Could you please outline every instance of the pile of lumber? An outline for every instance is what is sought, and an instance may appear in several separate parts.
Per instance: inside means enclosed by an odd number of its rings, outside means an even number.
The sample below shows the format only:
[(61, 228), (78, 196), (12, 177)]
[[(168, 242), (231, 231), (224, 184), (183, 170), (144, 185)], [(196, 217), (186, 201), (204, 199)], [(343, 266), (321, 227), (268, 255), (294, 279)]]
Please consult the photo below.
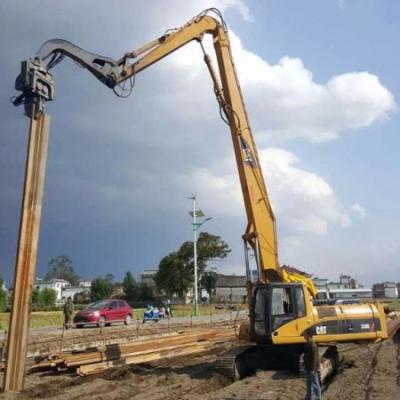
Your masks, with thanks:
[(185, 331), (169, 336), (156, 338), (137, 340), (127, 343), (108, 344), (81, 352), (66, 352), (57, 354), (48, 359), (39, 361), (36, 365), (31, 368), (31, 372), (39, 370), (54, 368), (58, 370), (75, 368), (78, 374), (82, 376), (98, 373), (110, 368), (126, 365), (143, 363), (168, 358), (199, 353), (209, 350), (217, 344), (232, 341), (236, 339), (235, 331), (231, 328), (226, 328), (222, 329), (194, 329)]
[[(243, 321), (247, 321), (247, 317), (242, 312), (239, 316), (236, 312), (231, 314), (232, 318), (218, 319), (214, 317), (198, 319), (196, 317), (190, 322), (177, 322), (173, 320), (163, 321), (163, 323), (154, 323), (142, 324), (142, 321), (136, 321), (128, 326), (113, 326), (105, 328), (80, 329), (66, 330), (62, 332), (54, 332), (47, 334), (33, 334), (29, 338), (27, 357), (32, 358), (44, 357), (61, 352), (79, 350), (84, 350), (89, 347), (96, 347), (101, 345), (117, 343), (124, 343), (150, 336), (170, 335), (179, 331), (195, 328), (202, 328), (207, 329), (229, 327), (234, 327), (238, 328)], [(0, 354), (3, 343), (0, 335)]]

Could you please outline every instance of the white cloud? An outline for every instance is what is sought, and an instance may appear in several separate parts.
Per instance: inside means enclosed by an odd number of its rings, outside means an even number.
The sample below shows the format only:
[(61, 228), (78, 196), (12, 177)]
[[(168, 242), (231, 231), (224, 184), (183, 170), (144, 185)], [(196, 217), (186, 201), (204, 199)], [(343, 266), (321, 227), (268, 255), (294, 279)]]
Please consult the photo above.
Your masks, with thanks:
[[(331, 186), (320, 176), (299, 167), (300, 161), (294, 154), (279, 148), (271, 148), (259, 151), (260, 158), (269, 189), (269, 193), (273, 207), (277, 215), (278, 225), (294, 233), (300, 234), (305, 232), (320, 235), (324, 235), (328, 232), (329, 226), (338, 226), (342, 228), (347, 228), (351, 226), (351, 220), (349, 215), (337, 199)], [(202, 168), (193, 170), (190, 174), (178, 176), (177, 182), (182, 191), (188, 191), (193, 188), (202, 195), (207, 208), (212, 215), (222, 215), (236, 217), (244, 214), (244, 207), (239, 183), (233, 162), (226, 160), (221, 160), (210, 168)]]
[(302, 59), (283, 56), (278, 63), (274, 65), (269, 64), (266, 60), (245, 49), (237, 35), (232, 34), (232, 46), (240, 79), (245, 89), (245, 94), (256, 123), (257, 130), (263, 131), (269, 136), (275, 138), (304, 138), (313, 142), (319, 142), (333, 139), (351, 130), (369, 126), (374, 122), (384, 119), (396, 107), (393, 95), (381, 84), (378, 77), (366, 72), (353, 72), (331, 77), (326, 84), (319, 84), (314, 80), (312, 72), (305, 68)]
[[(59, 89), (56, 102), (51, 106), (55, 135), (50, 155), (46, 194), (51, 197), (47, 204), (57, 204), (51, 215), (45, 211), (44, 226), (50, 221), (58, 227), (60, 216), (71, 224), (97, 227), (101, 220), (108, 232), (125, 231), (140, 241), (145, 237), (134, 222), (154, 220), (164, 228), (167, 215), (181, 221), (170, 225), (169, 236), (181, 239), (179, 233), (186, 226), (190, 236), (190, 221), (186, 222), (190, 205), (184, 196), (197, 191), (200, 206), (207, 214), (215, 217), (210, 228), (223, 230), (222, 236), (230, 238), (234, 252), (241, 253), (241, 237), (245, 213), (228, 130), (218, 119), (218, 111), (207, 70), (198, 44), (194, 43), (183, 48), (137, 77), (134, 95), (126, 101), (115, 98), (84, 72), (79, 71), (69, 62), (54, 70)], [(345, 253), (339, 237), (353, 234), (357, 227), (346, 232), (356, 214), (362, 216), (361, 206), (347, 210), (338, 199), (334, 189), (325, 178), (304, 168), (296, 155), (280, 148), (267, 148), (280, 139), (304, 139), (311, 142), (328, 141), (385, 119), (395, 107), (394, 97), (373, 73), (352, 71), (318, 82), (307, 67), (307, 61), (282, 52), (282, 58), (274, 64), (247, 49), (234, 32), (230, 32), (235, 62), (254, 131), (273, 206), (277, 215), (280, 248), (285, 256), (281, 261), (308, 266), (312, 261), (322, 269), (331, 263), (334, 268), (339, 252), (343, 266), (351, 250), (355, 255), (354, 269), (364, 267), (368, 257), (359, 261), (356, 257), (366, 253), (351, 240)], [(42, 41), (55, 35), (68, 38), (87, 49), (117, 58), (126, 51), (162, 34), (165, 29), (180, 26), (204, 8), (216, 6), (226, 13), (229, 26), (229, 12), (236, 11), (249, 21), (254, 19), (243, 0), (201, 0), (194, 2), (170, 0), (168, 8), (160, 0), (144, 5), (110, 9), (104, 1), (99, 3), (94, 13), (84, 12), (74, 15), (78, 2), (71, 2), (63, 13), (49, 1), (47, 14), (20, 1), (19, 12), (2, 27), (3, 37), (13, 39), (13, 46), (5, 46), (4, 60), (19, 60), (33, 53)], [(149, 255), (153, 258), (155, 249), (162, 247), (166, 239), (152, 235)], [(15, 141), (15, 130), (3, 126), (3, 135)], [(378, 253), (380, 236), (371, 246), (370, 253)], [(18, 146), (7, 148), (7, 154), (17, 154)], [(13, 82), (15, 67), (4, 81)], [(331, 252), (320, 250), (323, 242)], [(10, 126), (14, 127), (17, 120), (14, 116)], [(113, 34), (101, 36), (105, 29)], [(238, 257), (232, 262), (239, 267)], [(329, 241), (323, 236), (330, 232)], [(310, 247), (311, 240), (318, 244)], [(79, 86), (80, 96), (75, 95)], [(18, 31), (23, 26), (24, 34)]]
[(245, 21), (252, 22), (255, 20), (254, 15), (253, 15), (248, 7), (243, 1), (239, 0), (217, 0), (217, 1), (213, 3), (216, 4), (216, 7), (221, 9), (222, 10), (226, 10), (227, 8), (232, 7), (236, 9), (241, 15)]
[(366, 213), (365, 208), (360, 205), (361, 204), (356, 203), (354, 204), (353, 204), (351, 208), (353, 212), (359, 216), (360, 218), (364, 219), (366, 217)]
[[(282, 57), (277, 64), (271, 64), (260, 56), (246, 49), (236, 34), (231, 31), (230, 35), (234, 58), (246, 103), (250, 112), (252, 126), (258, 134), (258, 139), (263, 141), (302, 138), (312, 142), (320, 142), (330, 140), (360, 128), (367, 127), (375, 122), (384, 120), (397, 107), (394, 98), (388, 89), (384, 87), (376, 75), (366, 72), (351, 72), (333, 76), (324, 84), (316, 82), (311, 71), (307, 69), (301, 59), (287, 56)], [(201, 97), (187, 94), (188, 82), (196, 85), (196, 94), (209, 91), (209, 86), (207, 73), (201, 61), (201, 54), (196, 43), (179, 51), (179, 56), (173, 58), (169, 64), (169, 74), (178, 74), (181, 80), (183, 72), (179, 68), (184, 69), (187, 76), (178, 86), (177, 96), (186, 94), (187, 113), (195, 109), (198, 119), (207, 118), (210, 112), (209, 104), (199, 109), (198, 102)], [(212, 44), (208, 42), (206, 48), (212, 53)]]
[(314, 173), (305, 170), (299, 167), (300, 160), (294, 154), (280, 148), (272, 148), (260, 151), (260, 156), (266, 178), (271, 189), (271, 197), (274, 208), (291, 230), (294, 229), (300, 232), (309, 232), (322, 235), (327, 233), (329, 225), (337, 225), (343, 228), (348, 228), (351, 224), (351, 220), (348, 214), (340, 204), (332, 188), (326, 180)]

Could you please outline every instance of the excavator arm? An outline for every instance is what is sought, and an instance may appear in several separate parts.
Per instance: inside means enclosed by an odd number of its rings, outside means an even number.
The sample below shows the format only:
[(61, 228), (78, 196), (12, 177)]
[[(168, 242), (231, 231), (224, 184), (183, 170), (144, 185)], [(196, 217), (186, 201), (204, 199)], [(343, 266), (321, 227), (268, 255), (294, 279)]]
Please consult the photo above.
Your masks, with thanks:
[[(133, 86), (132, 82), (135, 75), (190, 42), (199, 41), (204, 53), (204, 59), (213, 81), (215, 94), (221, 110), (221, 115), (230, 128), (248, 222), (247, 228), (243, 237), (246, 249), (250, 246), (254, 251), (260, 282), (304, 282), (313, 297), (317, 293), (311, 279), (290, 272), (279, 266), (277, 251), (277, 241), (275, 217), (271, 207), (249, 121), (231, 52), (231, 48), (226, 26), (218, 10), (212, 9), (201, 13), (180, 28), (171, 31), (135, 50), (127, 53), (118, 60), (91, 53), (67, 41), (60, 39), (53, 39), (43, 44), (35, 58), (24, 62), (21, 74), (17, 79), (16, 88), (24, 92), (14, 100), (15, 106), (24, 103), (27, 114), (42, 111), (44, 101), (51, 101), (54, 96), (54, 83), (49, 71), (66, 56), (73, 59), (121, 97), (129, 95)], [(202, 40), (205, 35), (212, 35), (218, 66), (219, 75), (214, 69), (210, 58), (202, 45)], [(247, 278), (251, 282), (251, 273), (247, 262)], [(209, 15), (210, 11), (216, 13), (220, 19)], [(249, 291), (252, 286), (249, 282)]]

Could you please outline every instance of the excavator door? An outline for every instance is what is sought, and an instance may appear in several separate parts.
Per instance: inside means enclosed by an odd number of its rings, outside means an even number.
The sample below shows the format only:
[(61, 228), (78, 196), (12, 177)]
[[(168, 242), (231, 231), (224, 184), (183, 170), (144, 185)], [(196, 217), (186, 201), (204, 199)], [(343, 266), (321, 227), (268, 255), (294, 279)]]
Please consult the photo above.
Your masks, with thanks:
[(250, 312), (251, 323), (250, 330), (251, 339), (258, 343), (275, 343), (280, 340), (279, 335), (287, 337), (299, 338), (302, 332), (312, 321), (312, 313), (311, 308), (307, 303), (304, 285), (300, 283), (270, 283), (266, 284), (259, 284), (255, 286), (253, 294), (252, 309)]

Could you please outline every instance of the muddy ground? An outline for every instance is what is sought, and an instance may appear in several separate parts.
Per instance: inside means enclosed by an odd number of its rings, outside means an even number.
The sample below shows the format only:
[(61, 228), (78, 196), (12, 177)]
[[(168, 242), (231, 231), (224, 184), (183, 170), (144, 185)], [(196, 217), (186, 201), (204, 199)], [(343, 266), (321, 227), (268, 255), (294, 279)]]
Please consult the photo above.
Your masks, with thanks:
[[(258, 372), (256, 375), (234, 383), (215, 372), (215, 362), (217, 354), (226, 351), (226, 346), (220, 346), (214, 351), (198, 355), (166, 360), (139, 366), (110, 370), (100, 375), (85, 377), (78, 377), (71, 373), (56, 375), (47, 373), (27, 375), (25, 392), (17, 395), (5, 394), (0, 395), (0, 400), (27, 400), (32, 399), (67, 400), (112, 400), (116, 399), (155, 400), (219, 400), (300, 399), (304, 398), (305, 384), (303, 378), (287, 372)], [(394, 341), (390, 340), (380, 344), (370, 345), (358, 345), (350, 344), (339, 346), (344, 358), (341, 368), (324, 390), (324, 399), (333, 400), (387, 400), (400, 398), (400, 341), (398, 335)]]

